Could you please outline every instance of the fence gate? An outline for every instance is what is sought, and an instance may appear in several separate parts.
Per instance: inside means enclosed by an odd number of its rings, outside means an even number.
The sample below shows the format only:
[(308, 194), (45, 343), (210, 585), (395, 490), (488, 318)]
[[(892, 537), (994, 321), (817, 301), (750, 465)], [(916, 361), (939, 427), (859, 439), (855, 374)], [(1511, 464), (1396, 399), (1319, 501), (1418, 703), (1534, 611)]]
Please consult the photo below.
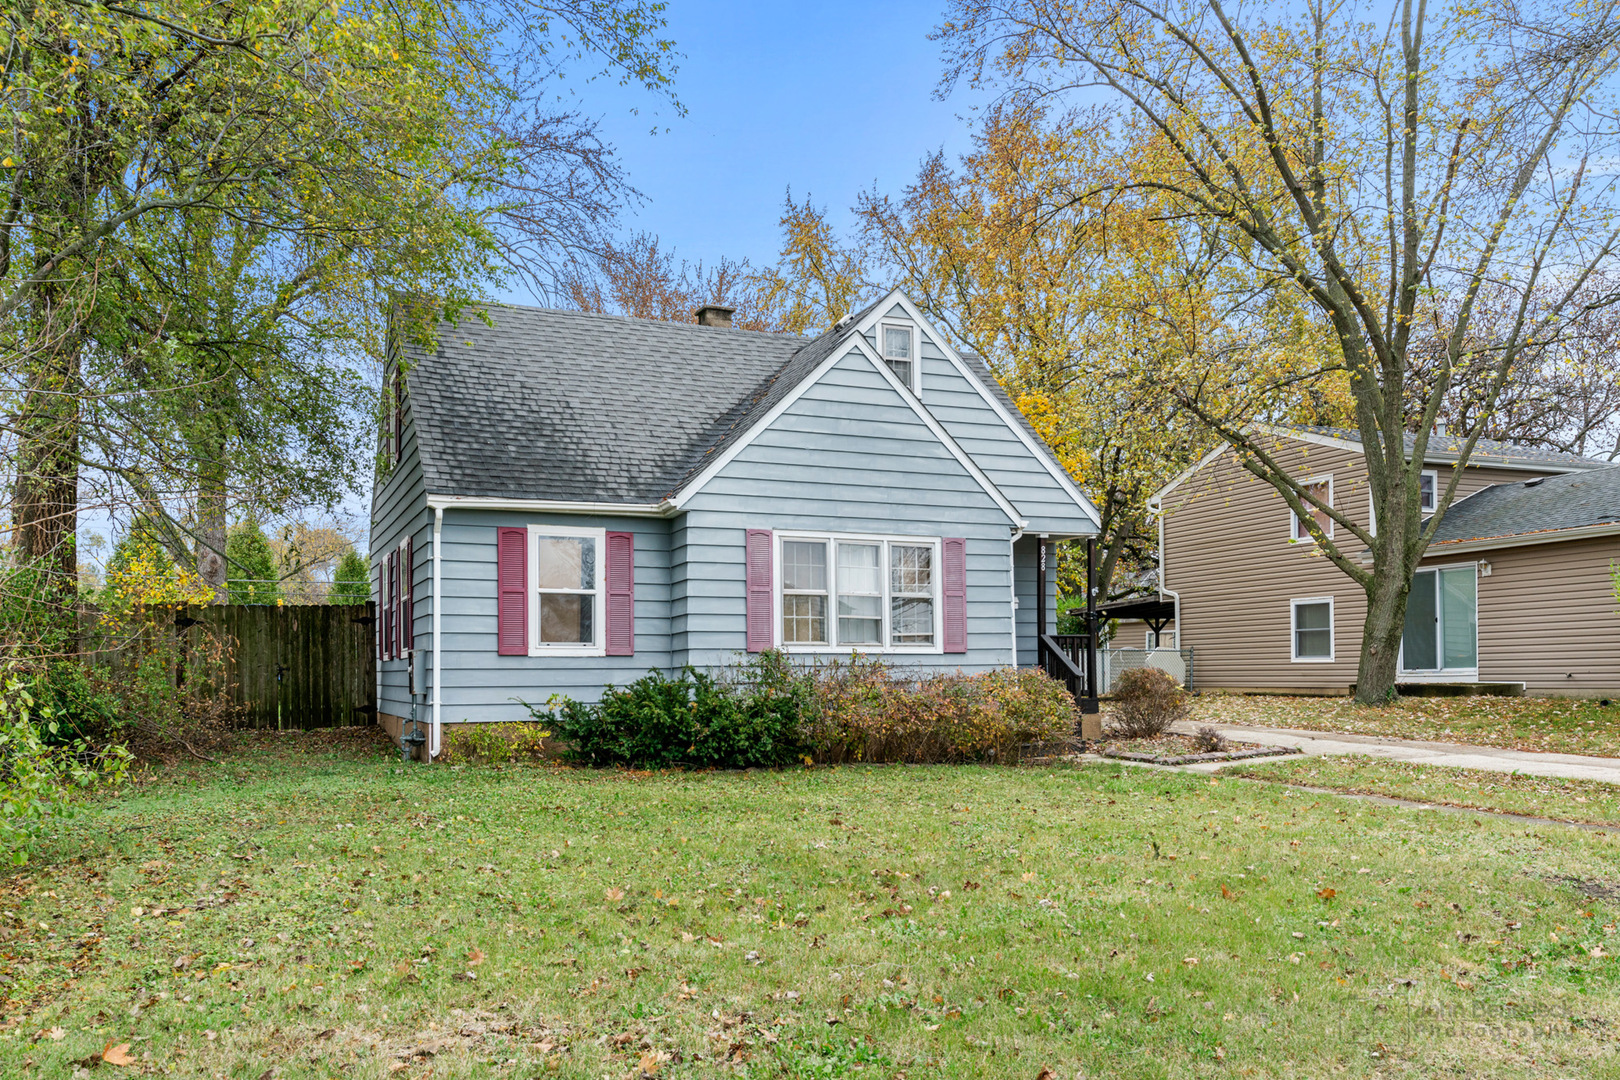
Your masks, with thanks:
[(376, 684), (375, 605), (214, 605), (189, 607), (178, 618), (228, 634), (235, 641), (226, 671), (237, 701), (246, 707), (245, 722), (254, 727), (307, 729), (372, 724), (376, 715)]

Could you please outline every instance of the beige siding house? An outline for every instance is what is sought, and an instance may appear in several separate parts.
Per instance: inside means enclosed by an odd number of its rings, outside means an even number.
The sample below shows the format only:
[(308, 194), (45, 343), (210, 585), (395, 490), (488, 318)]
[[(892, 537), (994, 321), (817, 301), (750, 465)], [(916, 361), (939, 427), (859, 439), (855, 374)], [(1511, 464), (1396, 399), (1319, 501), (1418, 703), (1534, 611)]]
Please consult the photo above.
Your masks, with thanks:
[[(1620, 558), (1620, 468), (1586, 458), (1506, 444), (1481, 442), (1459, 482), (1458, 494), (1414, 580), (1403, 641), (1401, 682), (1522, 683), (1527, 693), (1620, 696), (1620, 613), (1610, 580), (1609, 565)], [(1198, 689), (1344, 695), (1356, 677), (1366, 603), (1361, 589), (1321, 555), (1275, 489), (1252, 475), (1223, 446), (1155, 495), (1152, 504), (1161, 519), (1161, 592), (1176, 603), (1177, 645), (1194, 650)], [(1373, 524), (1366, 470), (1357, 433), (1334, 429), (1265, 429), (1277, 461), (1359, 524)], [(1443, 490), (1456, 466), (1455, 444), (1442, 437), (1431, 440), (1425, 491)]]

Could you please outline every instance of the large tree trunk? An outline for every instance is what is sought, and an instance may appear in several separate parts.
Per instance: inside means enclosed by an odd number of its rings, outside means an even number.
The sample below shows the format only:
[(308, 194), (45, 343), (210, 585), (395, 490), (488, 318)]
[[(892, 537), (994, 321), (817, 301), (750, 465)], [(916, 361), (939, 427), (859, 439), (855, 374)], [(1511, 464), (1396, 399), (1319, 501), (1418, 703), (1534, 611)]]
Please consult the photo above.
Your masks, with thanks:
[(50, 596), (57, 602), (70, 607), (77, 594), (78, 570), (76, 547), (80, 416), (79, 375), (81, 338), (68, 310), (59, 295), (41, 294), (37, 307), (35, 349), (17, 422), (17, 472), (14, 480), (12, 516), (15, 557), (19, 564), (34, 566), (51, 575)]
[(198, 471), (197, 514), (195, 544), (196, 566), (199, 577), (214, 590), (214, 603), (225, 603), (227, 596), (227, 567), (224, 555), (227, 537), (227, 470), (225, 462), (225, 449), (222, 438), (218, 445), (210, 447), (195, 456)]
[(1399, 655), (1411, 575), (1376, 575), (1367, 593), (1367, 614), (1364, 624), (1355, 699), (1360, 705), (1387, 705), (1395, 700)]

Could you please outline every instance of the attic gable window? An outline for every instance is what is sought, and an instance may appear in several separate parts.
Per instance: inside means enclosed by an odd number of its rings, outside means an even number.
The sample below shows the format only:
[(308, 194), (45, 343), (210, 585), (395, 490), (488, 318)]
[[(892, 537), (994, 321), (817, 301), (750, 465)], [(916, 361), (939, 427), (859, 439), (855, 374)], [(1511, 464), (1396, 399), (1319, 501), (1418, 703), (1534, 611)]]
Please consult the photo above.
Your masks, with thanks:
[(916, 360), (915, 337), (911, 326), (886, 324), (881, 327), (882, 354), (885, 362), (906, 385), (915, 392), (916, 388)]

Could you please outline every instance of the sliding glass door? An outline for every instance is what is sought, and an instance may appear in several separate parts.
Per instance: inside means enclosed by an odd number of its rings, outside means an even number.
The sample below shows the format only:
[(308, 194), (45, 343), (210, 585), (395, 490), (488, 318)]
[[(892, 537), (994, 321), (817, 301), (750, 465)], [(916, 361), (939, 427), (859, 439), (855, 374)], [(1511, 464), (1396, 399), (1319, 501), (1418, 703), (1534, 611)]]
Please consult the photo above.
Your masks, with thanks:
[(1407, 606), (1402, 646), (1401, 670), (1416, 674), (1477, 673), (1477, 598), (1476, 563), (1462, 566), (1418, 571), (1414, 576)]

